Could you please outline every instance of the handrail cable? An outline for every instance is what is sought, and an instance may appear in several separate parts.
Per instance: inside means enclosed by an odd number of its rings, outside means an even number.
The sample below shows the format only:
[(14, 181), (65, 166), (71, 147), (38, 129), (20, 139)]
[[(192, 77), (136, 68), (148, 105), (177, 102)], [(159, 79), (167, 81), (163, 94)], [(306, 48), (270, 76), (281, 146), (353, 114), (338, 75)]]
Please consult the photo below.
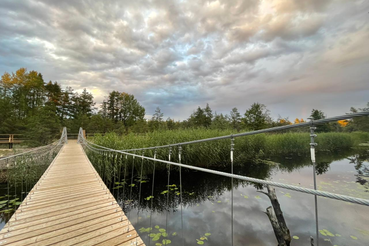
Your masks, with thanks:
[[(209, 138), (190, 141), (159, 146), (148, 147), (131, 149), (125, 149), (120, 151), (135, 151), (155, 149), (172, 147), (179, 146), (187, 145), (197, 143), (219, 140), (230, 138), (237, 138), (237, 137), (253, 135), (270, 132), (287, 130), (304, 127), (320, 125), (326, 123), (342, 120), (354, 118), (354, 117), (369, 116), (369, 111), (361, 112), (333, 117), (317, 120), (310, 120), (312, 121), (296, 124), (283, 126), (275, 127), (264, 129), (253, 131), (234, 134), (216, 137)], [(91, 145), (99, 146), (94, 143), (90, 142)], [(109, 148), (102, 146), (98, 147), (109, 149)]]
[(48, 148), (53, 146), (57, 146), (63, 143), (67, 143), (67, 132), (66, 127), (64, 127), (62, 133), (62, 134), (59, 140), (57, 140), (50, 144), (44, 146), (38, 147), (28, 151), (20, 153), (13, 155), (0, 158), (0, 162), (1, 161), (17, 157), (23, 155), (31, 153)]
[(362, 205), (369, 206), (369, 200), (343, 195), (322, 191), (305, 188), (272, 181), (269, 181), (245, 176), (234, 174), (198, 167), (165, 160), (134, 154), (120, 150), (110, 149), (106, 147), (98, 145), (101, 149), (91, 146), (89, 142), (81, 134), (79, 137), (79, 142), (84, 145), (90, 150), (98, 153), (105, 152), (116, 152), (124, 154), (128, 156), (143, 158), (149, 160), (163, 163), (176, 166), (190, 169), (222, 176), (260, 184), (292, 190), (309, 194), (343, 201)]

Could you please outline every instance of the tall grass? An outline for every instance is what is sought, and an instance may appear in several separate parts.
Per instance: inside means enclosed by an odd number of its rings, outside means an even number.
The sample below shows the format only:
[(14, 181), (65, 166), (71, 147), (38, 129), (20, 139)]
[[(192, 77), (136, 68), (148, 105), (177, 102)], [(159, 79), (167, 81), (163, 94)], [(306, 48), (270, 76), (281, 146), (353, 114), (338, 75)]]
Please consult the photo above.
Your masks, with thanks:
[[(310, 148), (310, 137), (309, 133), (283, 133), (261, 134), (236, 138), (235, 141), (235, 164), (241, 164), (247, 162), (253, 162), (270, 158), (274, 156), (301, 155), (305, 155), (309, 154)], [(97, 135), (91, 139), (94, 143), (115, 149), (128, 149), (157, 146), (208, 138), (232, 134), (232, 130), (192, 129), (178, 130), (157, 131), (144, 134), (131, 134), (120, 136), (114, 133), (109, 133), (104, 136)], [(183, 159), (186, 163), (199, 166), (228, 166), (230, 157), (230, 139), (224, 139), (215, 141), (185, 145), (183, 147)], [(333, 132), (329, 133), (319, 133), (316, 141), (318, 144), (317, 151), (328, 151), (332, 152), (349, 149), (362, 142), (369, 141), (369, 133), (360, 132), (348, 133), (342, 133)], [(169, 149), (158, 149), (158, 158), (163, 159), (168, 159)], [(173, 148), (172, 160), (178, 161), (178, 148)], [(147, 156), (153, 156), (153, 150), (147, 150), (143, 153)], [(137, 152), (137, 154), (142, 154), (142, 152)]]

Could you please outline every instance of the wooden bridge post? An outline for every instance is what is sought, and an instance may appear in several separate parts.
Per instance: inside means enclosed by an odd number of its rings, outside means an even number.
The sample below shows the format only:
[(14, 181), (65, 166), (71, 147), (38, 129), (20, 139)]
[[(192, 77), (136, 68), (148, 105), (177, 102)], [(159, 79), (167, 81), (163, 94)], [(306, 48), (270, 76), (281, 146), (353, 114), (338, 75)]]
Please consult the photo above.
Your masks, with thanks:
[(9, 134), (9, 149), (12, 149), (13, 148), (14, 138), (14, 134)]

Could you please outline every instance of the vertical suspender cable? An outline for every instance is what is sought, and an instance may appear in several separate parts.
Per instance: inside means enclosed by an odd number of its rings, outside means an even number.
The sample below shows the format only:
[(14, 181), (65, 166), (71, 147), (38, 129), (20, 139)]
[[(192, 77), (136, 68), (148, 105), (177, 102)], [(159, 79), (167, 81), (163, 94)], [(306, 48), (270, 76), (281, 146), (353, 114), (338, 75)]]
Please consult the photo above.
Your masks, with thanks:
[[(8, 198), (7, 205), (7, 209), (9, 209), (9, 201), (10, 197), (9, 188), (10, 177), (9, 172), (10, 168), (9, 167), (9, 161), (10, 160), (6, 159), (7, 173), (7, 200)], [(10, 224), (10, 221), (9, 221), (8, 227), (7, 229), (9, 233)]]
[[(317, 190), (316, 179), (316, 165), (315, 150), (315, 145), (316, 147), (317, 143), (315, 143), (314, 139), (317, 135), (316, 136), (315, 131), (316, 127), (313, 126), (313, 120), (311, 117), (310, 138), (310, 145), (311, 159), (313, 166), (313, 175), (314, 185), (314, 189)], [(315, 205), (315, 214), (316, 230), (316, 234), (317, 246), (319, 246), (319, 233), (318, 216), (318, 212), (317, 195), (314, 195)]]
[(138, 204), (137, 219), (137, 224), (139, 220), (140, 205), (141, 195), (142, 187), (141, 189), (142, 183), (143, 170), (144, 156), (144, 149), (142, 152), (141, 170), (140, 175), (139, 193)]
[(133, 185), (134, 173), (134, 168), (135, 156), (133, 156), (132, 167), (131, 181), (130, 188), (129, 203), (130, 201), (130, 208), (131, 210), (132, 198), (132, 190), (134, 183)]
[(123, 189), (123, 202), (124, 204), (125, 196), (125, 191), (126, 187), (125, 189), (127, 183), (126, 179), (127, 169), (128, 157), (129, 156), (125, 155), (125, 167), (124, 176), (123, 180), (124, 178)]
[[(141, 192), (142, 181), (143, 171), (144, 154), (144, 150), (142, 150), (142, 154), (141, 171), (140, 176), (139, 193), (138, 203), (137, 214), (137, 224), (139, 221), (139, 216), (140, 208)], [(138, 238), (137, 236), (135, 242), (136, 244), (137, 246), (137, 238)]]

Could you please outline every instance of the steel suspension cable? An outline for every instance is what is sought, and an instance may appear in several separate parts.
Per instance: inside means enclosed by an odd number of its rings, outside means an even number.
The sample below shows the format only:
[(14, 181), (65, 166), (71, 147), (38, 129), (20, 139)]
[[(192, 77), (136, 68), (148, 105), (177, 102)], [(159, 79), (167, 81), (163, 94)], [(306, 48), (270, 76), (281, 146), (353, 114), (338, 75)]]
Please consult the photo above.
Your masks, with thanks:
[[(296, 191), (319, 196), (348, 202), (362, 205), (369, 206), (369, 200), (365, 199), (357, 198), (333, 193), (305, 188), (281, 183), (272, 181), (264, 180), (259, 179), (246, 176), (239, 175), (227, 173), (225, 172), (208, 169), (189, 165), (158, 159), (155, 161), (167, 164), (199, 171), (232, 178), (250, 182), (258, 183), (264, 185), (268, 185), (272, 186)], [(130, 153), (119, 150), (109, 149), (105, 149), (101, 151), (111, 151), (123, 153), (127, 155), (134, 156), (140, 156), (135, 154)], [(150, 160), (155, 160), (150, 157), (144, 157), (145, 159)], [(89, 144), (86, 140), (83, 144)]]
[[(171, 144), (167, 145), (148, 147), (120, 150), (125, 152), (146, 150), (171, 147), (182, 145), (187, 145), (191, 144), (211, 141), (224, 139), (231, 138), (235, 138), (243, 136), (247, 136), (259, 134), (264, 133), (280, 131), (289, 130), (296, 128), (300, 128), (305, 127), (321, 125), (323, 124), (340, 120), (350, 119), (356, 117), (369, 116), (369, 111), (364, 111), (366, 112), (361, 112), (332, 117), (327, 118), (318, 120), (314, 120), (307, 122), (297, 124), (275, 127), (247, 132), (240, 133), (222, 136), (191, 141)], [(98, 145), (90, 142), (91, 145), (98, 146)], [(110, 148), (100, 146), (104, 149), (108, 149)]]

